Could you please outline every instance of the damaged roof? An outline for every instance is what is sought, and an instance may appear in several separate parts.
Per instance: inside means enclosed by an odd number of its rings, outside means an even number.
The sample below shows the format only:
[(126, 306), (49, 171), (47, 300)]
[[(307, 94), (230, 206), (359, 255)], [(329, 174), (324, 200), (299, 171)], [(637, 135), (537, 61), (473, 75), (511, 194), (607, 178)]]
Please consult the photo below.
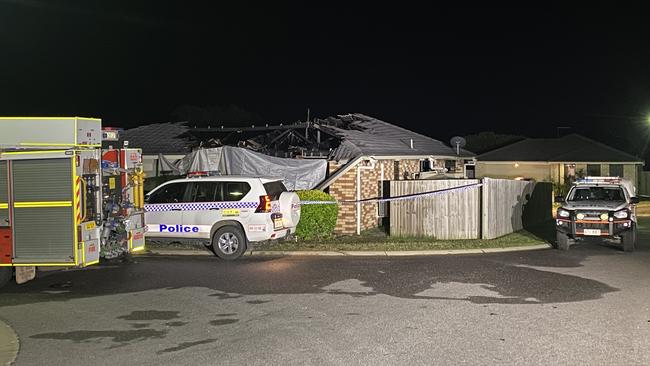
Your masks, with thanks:
[[(455, 150), (442, 142), (381, 120), (358, 113), (353, 113), (314, 121), (322, 131), (335, 136), (341, 140), (339, 146), (332, 151), (330, 158), (334, 160), (350, 159), (360, 156), (404, 156), (413, 155), (424, 156), (428, 155), (449, 156), (458, 156)], [(460, 148), (460, 157), (472, 157), (476, 154)]]
[(136, 148), (141, 148), (144, 154), (150, 155), (165, 154), (176, 154), (180, 155), (189, 153), (192, 149), (193, 141), (185, 136), (189, 129), (185, 122), (178, 122), (174, 123), (162, 123), (150, 124), (126, 130), (120, 133), (120, 145), (125, 141), (129, 141), (129, 146)]
[[(144, 154), (150, 155), (165, 154), (186, 154), (192, 151), (193, 147), (200, 146), (212, 140), (221, 145), (245, 146), (250, 149), (272, 155), (282, 149), (289, 153), (297, 149), (305, 149), (305, 154), (316, 151), (318, 155), (337, 161), (354, 159), (360, 156), (414, 156), (475, 157), (473, 153), (461, 148), (458, 156), (455, 149), (437, 140), (360, 113), (355, 113), (289, 125), (236, 128), (191, 128), (184, 122), (150, 124), (122, 131), (120, 141), (128, 140), (130, 146), (142, 148)], [(323, 132), (324, 136), (315, 137), (317, 131)]]
[(634, 162), (642, 163), (643, 160), (635, 156), (583, 136), (576, 134), (571, 134), (558, 138), (544, 138), (526, 139), (483, 154), (478, 157), (478, 161), (525, 161), (548, 162)]

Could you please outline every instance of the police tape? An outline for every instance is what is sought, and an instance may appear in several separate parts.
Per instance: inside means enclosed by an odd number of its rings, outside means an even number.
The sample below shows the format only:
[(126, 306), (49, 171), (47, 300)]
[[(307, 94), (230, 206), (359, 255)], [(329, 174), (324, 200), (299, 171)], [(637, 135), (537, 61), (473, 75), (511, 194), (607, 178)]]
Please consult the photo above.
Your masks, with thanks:
[(482, 183), (476, 183), (474, 184), (466, 185), (438, 190), (391, 197), (385, 198), (377, 197), (358, 200), (334, 201), (301, 201), (301, 205), (333, 204), (346, 204), (369, 203), (376, 203), (396, 201), (412, 200), (417, 199), (454, 192), (464, 191), (482, 186)]

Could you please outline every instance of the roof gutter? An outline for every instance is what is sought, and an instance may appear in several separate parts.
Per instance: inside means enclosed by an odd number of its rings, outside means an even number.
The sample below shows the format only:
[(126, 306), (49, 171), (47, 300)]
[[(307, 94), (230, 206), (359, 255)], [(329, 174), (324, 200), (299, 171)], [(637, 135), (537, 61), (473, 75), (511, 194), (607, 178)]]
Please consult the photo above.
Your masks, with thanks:
[(455, 156), (434, 155), (430, 154), (428, 155), (365, 155), (359, 156), (352, 160), (351, 160), (315, 188), (313, 189), (322, 190), (328, 187), (340, 177), (351, 169), (359, 162), (364, 159), (385, 160), (407, 160), (437, 158), (448, 159), (452, 160), (461, 158), (466, 159), (476, 159), (472, 156), (467, 157)]
[(401, 160), (424, 159), (432, 158), (437, 159), (447, 159), (451, 160), (460, 159), (473, 159), (476, 157), (472, 155), (463, 156), (459, 155), (444, 155), (428, 154), (426, 155), (371, 155), (368, 157), (378, 160)]
[(478, 159), (476, 163), (489, 164), (511, 164), (515, 163), (524, 164), (583, 164), (607, 164), (636, 165), (645, 165), (645, 163), (641, 161), (620, 162), (604, 161), (586, 162), (588, 161), (534, 161), (518, 160), (498, 161), (482, 160)]

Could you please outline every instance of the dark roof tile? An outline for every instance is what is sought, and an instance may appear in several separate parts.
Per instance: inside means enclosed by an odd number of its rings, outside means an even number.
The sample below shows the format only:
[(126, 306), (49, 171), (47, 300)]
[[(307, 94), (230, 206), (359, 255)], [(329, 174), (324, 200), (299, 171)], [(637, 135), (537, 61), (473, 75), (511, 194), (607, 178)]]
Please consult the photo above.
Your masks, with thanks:
[(576, 134), (572, 134), (559, 138), (550, 138), (526, 139), (483, 154), (478, 157), (478, 161), (529, 161), (552, 162), (643, 162), (640, 158), (583, 136)]
[[(334, 160), (351, 159), (361, 155), (388, 156), (428, 155), (451, 156), (456, 156), (456, 151), (442, 142), (406, 129), (359, 113), (355, 113), (316, 121), (322, 130), (341, 139), (341, 144), (332, 152), (331, 156)], [(461, 148), (459, 156), (468, 157), (474, 157), (473, 153)], [(411, 139), (414, 143), (411, 149)]]
[(174, 123), (161, 123), (145, 125), (123, 131), (120, 137), (120, 142), (125, 140), (129, 141), (129, 146), (136, 148), (142, 148), (144, 154), (185, 154), (191, 152), (192, 142), (189, 138), (183, 136), (189, 129), (184, 121)]

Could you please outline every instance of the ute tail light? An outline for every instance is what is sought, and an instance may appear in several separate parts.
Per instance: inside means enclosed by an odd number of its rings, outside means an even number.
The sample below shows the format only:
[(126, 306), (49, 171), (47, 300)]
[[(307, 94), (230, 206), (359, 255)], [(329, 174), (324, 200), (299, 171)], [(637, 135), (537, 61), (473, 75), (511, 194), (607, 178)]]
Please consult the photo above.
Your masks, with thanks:
[(260, 202), (255, 212), (258, 213), (266, 213), (271, 212), (271, 197), (268, 195), (262, 195), (264, 196), (260, 196)]

